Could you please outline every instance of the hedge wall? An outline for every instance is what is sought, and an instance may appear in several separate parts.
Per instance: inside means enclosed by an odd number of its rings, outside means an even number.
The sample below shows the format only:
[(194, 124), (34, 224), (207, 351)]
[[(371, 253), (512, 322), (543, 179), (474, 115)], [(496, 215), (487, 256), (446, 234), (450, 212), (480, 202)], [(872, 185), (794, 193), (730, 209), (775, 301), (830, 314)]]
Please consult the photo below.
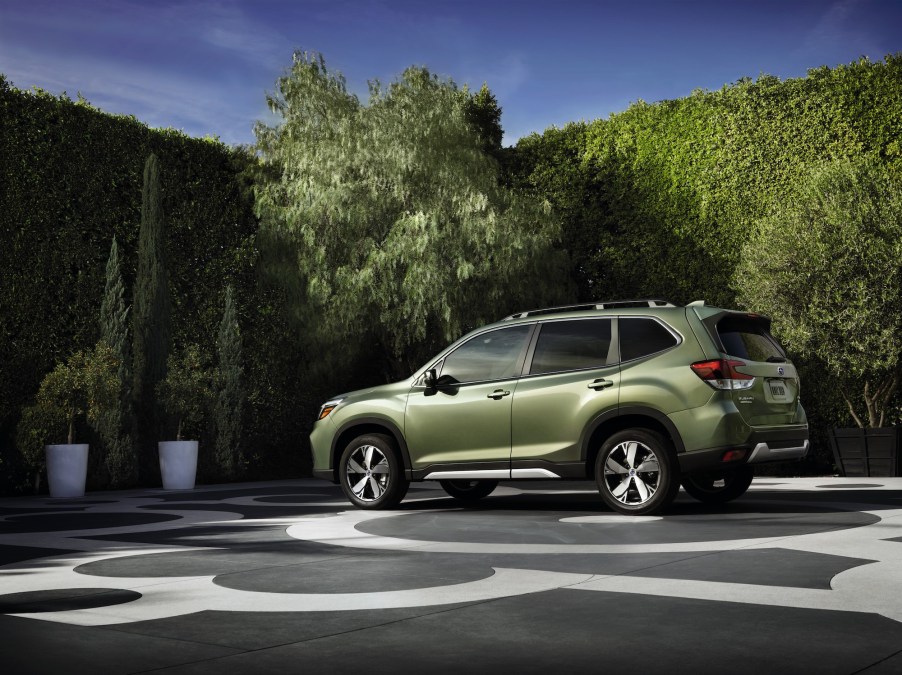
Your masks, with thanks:
[(734, 299), (728, 282), (750, 228), (815, 162), (870, 153), (897, 167), (902, 167), (902, 53), (874, 63), (864, 59), (845, 66), (812, 69), (805, 78), (781, 80), (764, 74), (755, 81), (746, 78), (715, 92), (697, 91), (685, 98), (650, 104), (640, 101), (608, 119), (551, 130), (521, 139), (512, 154), (513, 171), (521, 183), (540, 189), (560, 211), (565, 221), (565, 242), (574, 258), (574, 273), (584, 300), (606, 297), (663, 296), (681, 302), (700, 298), (729, 305)]
[(44, 374), (73, 350), (93, 345), (99, 337), (98, 319), (104, 281), (104, 269), (114, 233), (119, 241), (129, 304), (135, 274), (143, 165), (151, 151), (159, 157), (167, 228), (175, 345), (195, 340), (211, 355), (223, 309), (223, 290), (228, 282), (236, 288), (251, 390), (257, 392), (252, 400), (247, 437), (253, 475), (298, 470), (306, 442), (296, 414), (298, 355), (282, 343), (292, 338), (278, 311), (277, 292), (258, 284), (256, 270), (259, 256), (250, 190), (242, 178), (249, 154), (214, 140), (190, 138), (178, 131), (150, 129), (133, 117), (105, 115), (85, 102), (36, 91), (19, 91), (0, 75), (0, 365), (0, 491), (16, 490), (24, 483), (13, 441), (21, 407), (32, 399)]

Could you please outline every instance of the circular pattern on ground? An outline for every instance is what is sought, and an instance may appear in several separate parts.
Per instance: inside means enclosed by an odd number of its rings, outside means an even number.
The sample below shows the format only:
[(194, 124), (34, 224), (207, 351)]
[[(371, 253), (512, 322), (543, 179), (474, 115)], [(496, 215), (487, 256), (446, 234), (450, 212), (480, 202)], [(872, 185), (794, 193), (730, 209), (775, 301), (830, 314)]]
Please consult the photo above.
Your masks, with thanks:
[(309, 491), (303, 494), (298, 494), (275, 496), (266, 496), (253, 499), (253, 503), (268, 504), (309, 504), (312, 498), (333, 499), (337, 498), (333, 491), (325, 490), (318, 492)]
[(139, 512), (121, 513), (80, 513), (42, 513), (34, 515), (11, 516), (6, 519), (3, 528), (4, 533), (19, 533), (71, 531), (112, 528), (128, 526), (137, 526), (163, 522), (180, 519), (180, 516)]
[(401, 554), (358, 555), (288, 566), (276, 566), (219, 576), (214, 581), (217, 585), (237, 590), (277, 593), (368, 593), (417, 589), (476, 581), (494, 575), (491, 566), (473, 565), (463, 566), (453, 557), (431, 558), (426, 566), (420, 559)]
[(0, 613), (8, 614), (52, 612), (91, 609), (127, 603), (140, 599), (142, 594), (128, 590), (100, 588), (82, 588), (80, 589), (60, 589), (9, 594), (0, 596)]
[[(625, 516), (590, 522), (561, 522), (561, 514), (502, 510), (463, 511), (432, 513), (410, 513), (400, 517), (387, 516), (356, 524), (356, 529), (368, 534), (409, 540), (498, 544), (551, 544), (564, 545), (609, 544), (664, 544), (791, 536), (866, 526), (878, 522), (880, 518), (872, 514), (796, 504), (760, 503), (744, 505), (730, 505), (729, 511), (711, 509), (702, 505), (688, 504), (658, 521), (642, 523), (641, 527), (630, 527), (630, 518)], [(584, 516), (599, 516), (596, 512)]]

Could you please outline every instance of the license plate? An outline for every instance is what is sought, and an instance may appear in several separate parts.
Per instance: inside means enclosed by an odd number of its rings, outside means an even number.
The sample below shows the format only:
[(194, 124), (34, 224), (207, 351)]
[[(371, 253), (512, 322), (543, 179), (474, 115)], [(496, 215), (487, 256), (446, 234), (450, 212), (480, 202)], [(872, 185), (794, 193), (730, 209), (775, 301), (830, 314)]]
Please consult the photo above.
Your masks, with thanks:
[(784, 385), (780, 382), (770, 382), (769, 385), (771, 393), (775, 398), (786, 398), (786, 389)]

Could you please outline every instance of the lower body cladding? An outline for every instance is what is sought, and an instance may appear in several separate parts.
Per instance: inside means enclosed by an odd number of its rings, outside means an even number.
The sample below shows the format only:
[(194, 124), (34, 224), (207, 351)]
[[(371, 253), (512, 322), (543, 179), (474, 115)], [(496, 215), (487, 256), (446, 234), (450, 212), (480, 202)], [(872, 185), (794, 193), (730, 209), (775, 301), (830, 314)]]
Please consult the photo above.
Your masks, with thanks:
[(526, 469), (512, 469), (508, 470), (500, 469), (489, 470), (433, 471), (424, 476), (422, 480), (497, 480), (520, 479), (555, 479), (563, 477), (547, 469), (539, 468), (530, 468)]
[(407, 478), (414, 481), (427, 480), (477, 480), (562, 479), (584, 479), (590, 477), (587, 473), (585, 462), (552, 462), (532, 459), (495, 462), (472, 462), (448, 464), (437, 464), (417, 469), (407, 469)]
[[(505, 462), (485, 463), (482, 467), (478, 464), (438, 465), (420, 469), (408, 470), (408, 478), (412, 480), (505, 480), (528, 479), (581, 479), (592, 478), (591, 468), (584, 461), (563, 463), (543, 462), (539, 460), (527, 460), (520, 467), (515, 460), (512, 467)], [(715, 448), (677, 454), (680, 473), (692, 473), (749, 464), (799, 460), (807, 456), (810, 447), (806, 429), (797, 433), (804, 437), (785, 440), (762, 440), (737, 446)]]

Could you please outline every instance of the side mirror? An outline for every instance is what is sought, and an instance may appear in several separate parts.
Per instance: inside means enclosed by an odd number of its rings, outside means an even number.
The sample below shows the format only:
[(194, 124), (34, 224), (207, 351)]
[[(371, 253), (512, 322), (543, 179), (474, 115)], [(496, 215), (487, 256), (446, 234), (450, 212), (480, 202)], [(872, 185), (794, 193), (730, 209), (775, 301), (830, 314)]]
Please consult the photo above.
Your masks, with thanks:
[(437, 379), (437, 374), (435, 369), (428, 369), (424, 375), (423, 381), (425, 388), (432, 389), (436, 387)]

